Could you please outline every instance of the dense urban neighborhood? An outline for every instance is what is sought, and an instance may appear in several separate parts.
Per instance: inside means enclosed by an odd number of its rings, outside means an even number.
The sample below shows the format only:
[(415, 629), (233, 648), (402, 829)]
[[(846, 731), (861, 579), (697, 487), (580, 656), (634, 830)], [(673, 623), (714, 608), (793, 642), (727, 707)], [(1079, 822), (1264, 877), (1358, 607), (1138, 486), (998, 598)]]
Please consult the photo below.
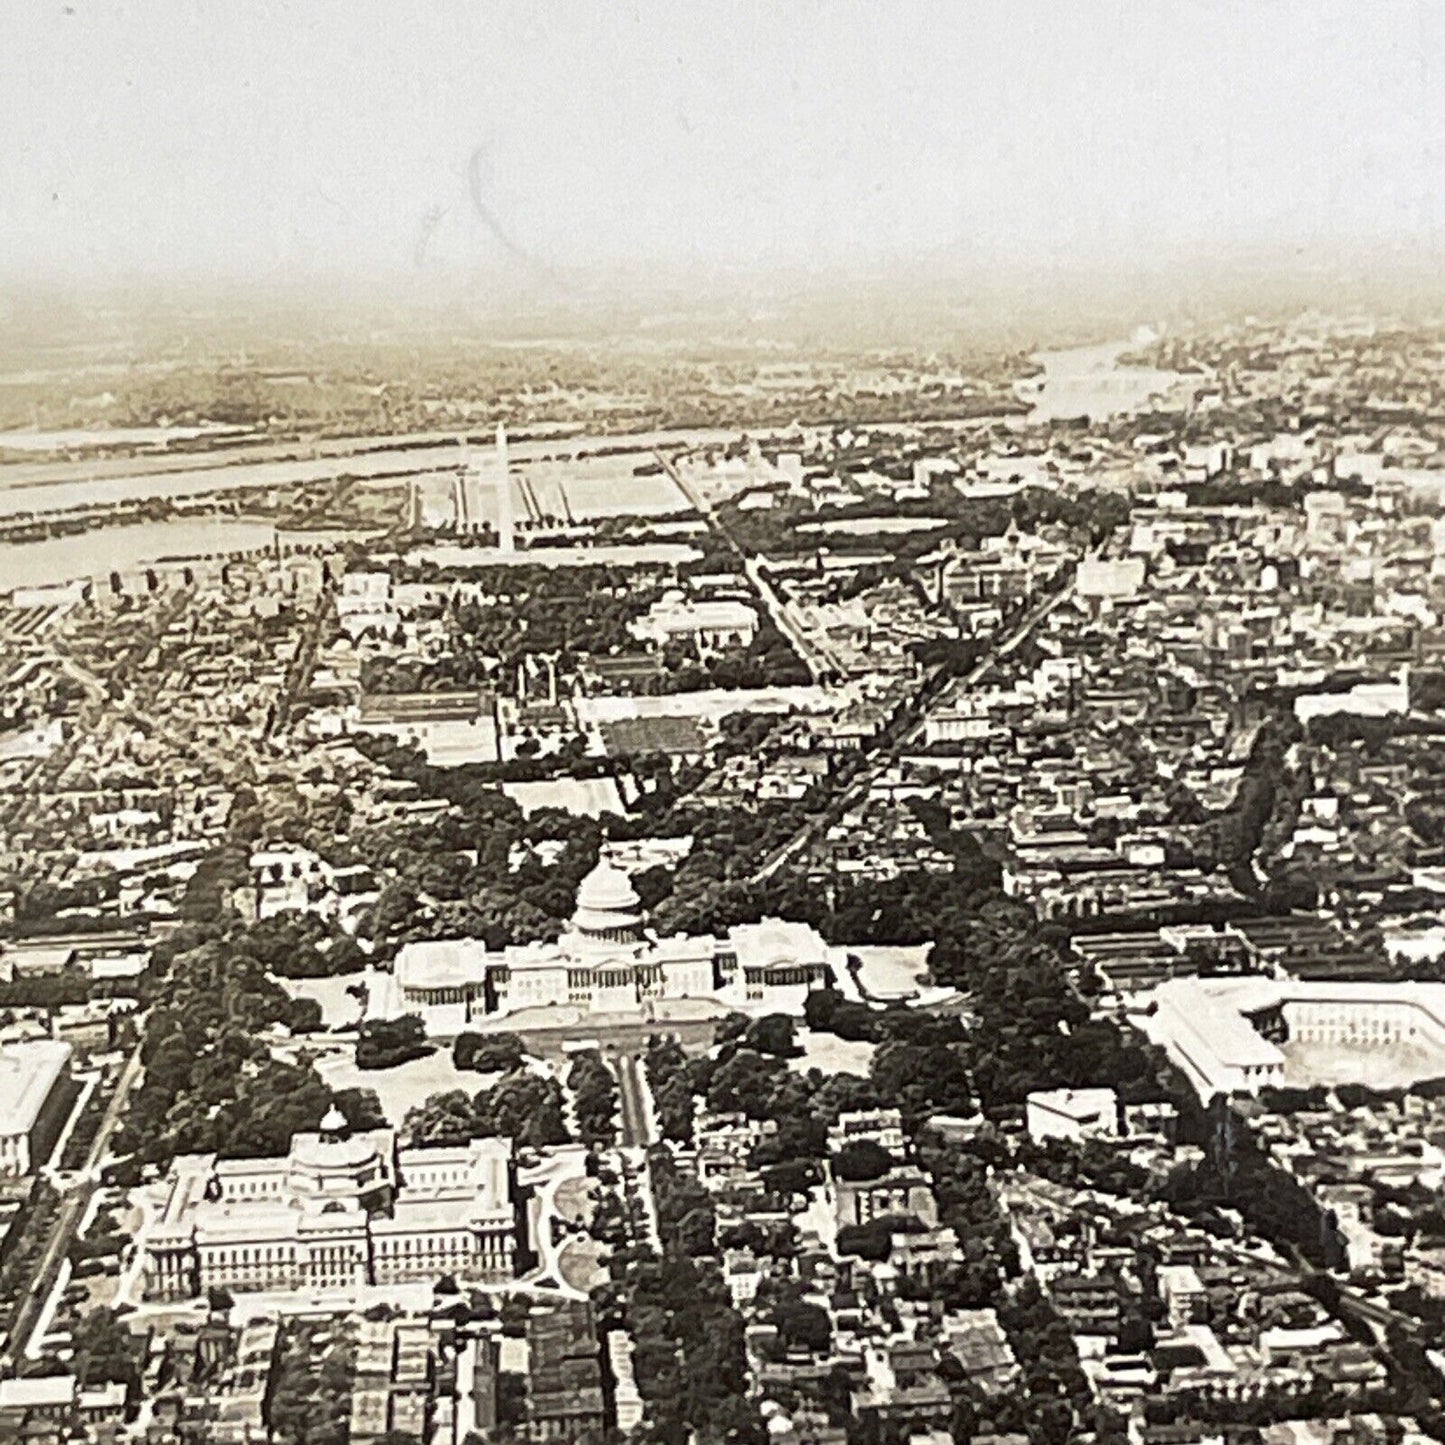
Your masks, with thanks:
[(342, 412), (348, 362), (287, 389), (261, 366), (117, 388), (85, 429), (0, 433), (0, 1177), (0, 1433), (5, 1439), (366, 1445), (637, 1441), (803, 1445), (1213, 1445), (1311, 1445), (1445, 1438), (1445, 937), (1445, 333), (1312, 312), (1137, 332), (1129, 341), (1042, 352), (697, 364), (685, 374), (554, 356), (545, 392), (516, 357), (468, 381), (448, 363), (371, 409)]

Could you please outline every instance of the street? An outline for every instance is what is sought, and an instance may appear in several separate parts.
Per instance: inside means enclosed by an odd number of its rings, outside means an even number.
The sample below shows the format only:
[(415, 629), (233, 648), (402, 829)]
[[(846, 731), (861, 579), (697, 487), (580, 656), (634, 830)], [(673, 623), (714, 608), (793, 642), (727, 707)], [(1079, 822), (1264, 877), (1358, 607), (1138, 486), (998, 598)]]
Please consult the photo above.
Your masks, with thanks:
[(950, 688), (944, 686), (943, 668), (936, 668), (927, 673), (904, 710), (915, 714), (902, 733), (891, 740), (881, 738), (866, 756), (865, 765), (853, 782), (841, 791), (825, 811), (808, 820), (789, 840), (773, 852), (752, 874), (749, 881), (755, 885), (773, 877), (786, 863), (800, 854), (866, 795), (880, 771), (897, 761), (904, 749), (915, 743), (923, 732), (928, 711), (941, 693), (949, 694), (973, 687), (1004, 657), (1013, 651), (1070, 593), (1071, 571), (1064, 584), (1027, 610), (1022, 617), (995, 638), (989, 652)]
[(73, 1186), (65, 1195), (53, 1225), (50, 1236), (33, 1273), (0, 1363), (7, 1372), (13, 1371), (17, 1360), (24, 1355), (56, 1281), (77, 1229), (99, 1185), (99, 1168), (110, 1139), (120, 1122), (127, 1098), (141, 1072), (141, 1046), (138, 1042), (123, 1070), (82, 1168), (78, 1173)]
[(621, 1117), (621, 1143), (624, 1148), (644, 1149), (655, 1142), (651, 1127), (649, 1102), (646, 1096), (647, 1087), (639, 1061), (632, 1054), (622, 1054), (616, 1060), (616, 1070), (619, 1083), (619, 1105)]

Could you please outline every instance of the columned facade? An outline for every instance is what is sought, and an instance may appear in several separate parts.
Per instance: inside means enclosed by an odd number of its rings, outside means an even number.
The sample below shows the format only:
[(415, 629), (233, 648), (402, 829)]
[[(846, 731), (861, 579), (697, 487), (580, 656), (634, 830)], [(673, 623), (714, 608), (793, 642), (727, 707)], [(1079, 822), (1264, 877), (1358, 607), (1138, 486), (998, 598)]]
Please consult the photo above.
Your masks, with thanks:
[(351, 1291), (362, 1286), (433, 1280), (449, 1274), (473, 1283), (497, 1282), (513, 1277), (517, 1230), (510, 1140), (478, 1139), (461, 1146), (399, 1148), (390, 1129), (351, 1135), (334, 1109), (317, 1134), (297, 1135), (286, 1158), (227, 1162), (210, 1155), (181, 1156), (173, 1164), (162, 1214), (142, 1237), (148, 1298), (189, 1298), (217, 1286), (234, 1292), (305, 1289)]
[(481, 940), (442, 940), (405, 944), (395, 966), (397, 1012), (419, 1012), (433, 1035), (457, 1033), (485, 1019), (562, 1005), (610, 1015), (638, 1014), (659, 1000), (709, 1000), (727, 1007), (797, 1011), (807, 990), (835, 982), (844, 958), (807, 925), (773, 920), (734, 928), (724, 940), (709, 935), (656, 937), (645, 929), (639, 899), (627, 875), (603, 862), (581, 884), (571, 925), (555, 943), (534, 943), (492, 952)]

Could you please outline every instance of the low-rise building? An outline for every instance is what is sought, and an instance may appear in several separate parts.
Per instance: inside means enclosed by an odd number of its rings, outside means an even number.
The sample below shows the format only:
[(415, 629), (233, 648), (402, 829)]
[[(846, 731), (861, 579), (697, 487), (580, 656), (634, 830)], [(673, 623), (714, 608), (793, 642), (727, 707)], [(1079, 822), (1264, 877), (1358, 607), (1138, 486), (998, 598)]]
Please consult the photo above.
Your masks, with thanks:
[(522, 1428), (527, 1440), (570, 1442), (602, 1436), (606, 1423), (600, 1346), (591, 1305), (583, 1299), (533, 1309), (526, 1320), (527, 1364), (526, 1402)]
[(21, 1176), (31, 1173), (45, 1161), (64, 1128), (77, 1092), (70, 1070), (72, 1050), (69, 1044), (54, 1040), (39, 1039), (0, 1045), (0, 1176)]
[(1020, 1368), (993, 1309), (976, 1309), (953, 1312), (944, 1319), (943, 1338), (949, 1352), (960, 1364), (970, 1385), (988, 1395), (998, 1395), (1007, 1390), (1019, 1376)]
[(829, 1128), (828, 1137), (830, 1148), (835, 1152), (848, 1143), (870, 1141), (896, 1155), (903, 1153), (905, 1141), (900, 1110), (891, 1108), (840, 1112), (836, 1123)]
[(1027, 1096), (1027, 1126), (1030, 1138), (1037, 1142), (1049, 1139), (1063, 1139), (1075, 1143), (1087, 1138), (1114, 1138), (1120, 1135), (1118, 1096), (1111, 1088), (1037, 1090)]
[(757, 614), (753, 608), (742, 602), (731, 600), (696, 601), (669, 595), (655, 603), (646, 615), (635, 623), (632, 630), (639, 640), (649, 641), (663, 647), (680, 639), (689, 641), (700, 650), (715, 651), (749, 646), (756, 636), (758, 628)]
[(880, 1178), (868, 1180), (834, 1179), (831, 1187), (838, 1228), (867, 1224), (874, 1220), (892, 1218), (911, 1218), (931, 1227), (938, 1223), (937, 1205), (927, 1176), (918, 1169), (900, 1165)]

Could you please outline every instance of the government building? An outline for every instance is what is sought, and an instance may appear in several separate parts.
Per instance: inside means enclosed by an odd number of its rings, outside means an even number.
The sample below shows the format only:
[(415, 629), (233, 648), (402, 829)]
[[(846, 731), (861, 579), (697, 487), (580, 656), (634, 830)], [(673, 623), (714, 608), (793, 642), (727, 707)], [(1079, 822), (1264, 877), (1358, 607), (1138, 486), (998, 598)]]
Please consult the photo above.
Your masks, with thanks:
[(1150, 991), (1138, 1021), (1152, 1040), (1165, 1048), (1205, 1100), (1219, 1094), (1259, 1094), (1264, 1088), (1321, 1083), (1362, 1082), (1388, 1086), (1401, 1080), (1383, 1077), (1382, 1070), (1425, 1078), (1445, 1074), (1445, 984), (1395, 981), (1276, 979), (1261, 974), (1238, 977), (1182, 977), (1165, 981)]
[(479, 1138), (458, 1146), (401, 1147), (389, 1128), (352, 1134), (339, 1110), (331, 1109), (316, 1133), (297, 1134), (286, 1157), (224, 1161), (211, 1154), (178, 1156), (166, 1179), (164, 1201), (143, 1239), (146, 1296), (153, 1299), (190, 1298), (215, 1287), (231, 1291), (352, 1290), (359, 1286), (436, 1280), (447, 1274), (469, 1283), (499, 1282), (513, 1277), (518, 1225), (511, 1140)]
[(412, 942), (400, 949), (395, 965), (393, 994), (383, 1014), (420, 1014), (432, 1035), (447, 1036), (490, 1019), (544, 1025), (548, 1009), (572, 1017), (606, 1016), (618, 1019), (665, 1015), (667, 1004), (710, 1004), (718, 1012), (800, 1012), (808, 990), (829, 985), (844, 970), (844, 950), (829, 946), (811, 925), (772, 919), (733, 927), (723, 939), (710, 935), (657, 937), (645, 928), (639, 900), (627, 874), (603, 861), (581, 882), (572, 923), (556, 941), (489, 950), (483, 941), (471, 939)]
[(0, 1044), (0, 1178), (31, 1174), (46, 1162), (69, 1118), (78, 1090), (71, 1073), (72, 1048), (66, 1043), (47, 1038)]

